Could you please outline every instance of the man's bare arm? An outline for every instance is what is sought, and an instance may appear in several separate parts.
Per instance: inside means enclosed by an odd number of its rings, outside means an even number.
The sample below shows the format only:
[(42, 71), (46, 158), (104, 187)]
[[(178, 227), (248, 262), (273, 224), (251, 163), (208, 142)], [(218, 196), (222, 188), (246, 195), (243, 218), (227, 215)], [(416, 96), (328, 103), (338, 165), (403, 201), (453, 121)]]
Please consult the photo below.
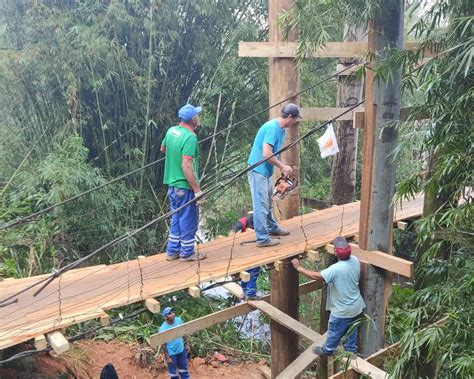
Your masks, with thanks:
[(196, 193), (200, 192), (201, 191), (198, 183), (196, 178), (194, 174), (193, 162), (193, 158), (191, 157), (183, 157), (182, 160), (182, 167), (184, 175), (190, 186), (192, 190)]
[[(280, 169), (280, 170), (284, 175), (288, 175), (291, 174), (292, 170), (291, 166), (286, 165), (279, 160), (276, 156), (272, 156), (267, 162), (271, 163), (271, 164)], [(262, 152), (263, 158), (267, 158), (273, 155), (273, 150), (272, 146), (266, 143), (264, 143)]]

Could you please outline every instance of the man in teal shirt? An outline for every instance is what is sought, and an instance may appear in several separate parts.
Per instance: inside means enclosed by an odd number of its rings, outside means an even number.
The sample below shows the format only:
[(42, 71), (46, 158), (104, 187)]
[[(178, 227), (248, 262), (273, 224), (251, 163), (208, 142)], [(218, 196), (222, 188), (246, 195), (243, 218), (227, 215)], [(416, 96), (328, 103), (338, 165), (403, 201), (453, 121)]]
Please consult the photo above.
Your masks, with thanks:
[(178, 115), (181, 121), (179, 125), (169, 128), (161, 144), (161, 151), (165, 153), (165, 161), (164, 184), (169, 185), (168, 194), (171, 211), (175, 211), (171, 218), (170, 232), (166, 252), (168, 261), (179, 259), (183, 261), (195, 261), (207, 258), (204, 253), (196, 254), (194, 250), (196, 233), (198, 229), (199, 219), (199, 211), (197, 202), (189, 204), (181, 210), (176, 211), (183, 206), (202, 194), (199, 184), (198, 168), (199, 164), (199, 157), (198, 142), (195, 129), (200, 125), (199, 113), (203, 111), (201, 107), (195, 107), (189, 103), (179, 109)]
[(345, 350), (353, 353), (357, 353), (357, 339), (358, 329), (355, 324), (366, 306), (359, 290), (360, 263), (357, 257), (351, 256), (351, 247), (344, 237), (337, 237), (333, 242), (338, 262), (319, 272), (308, 270), (302, 267), (297, 259), (292, 259), (292, 264), (297, 271), (311, 279), (323, 281), (328, 285), (328, 293), (326, 305), (326, 309), (330, 311), (330, 317), (328, 325), (327, 339), (323, 346), (316, 346), (313, 350), (315, 354), (324, 356), (333, 355), (336, 351), (343, 336), (354, 326), (354, 329), (346, 339), (344, 346)]
[[(190, 378), (188, 370), (188, 362), (187, 355), (190, 350), (188, 339), (186, 336), (180, 337), (167, 342), (161, 346), (166, 360), (169, 374), (171, 379), (179, 378), (182, 379), (186, 379)], [(165, 320), (159, 329), (159, 332), (163, 332), (167, 330), (183, 324), (182, 318), (176, 316), (173, 308), (167, 307), (163, 309), (162, 314)]]

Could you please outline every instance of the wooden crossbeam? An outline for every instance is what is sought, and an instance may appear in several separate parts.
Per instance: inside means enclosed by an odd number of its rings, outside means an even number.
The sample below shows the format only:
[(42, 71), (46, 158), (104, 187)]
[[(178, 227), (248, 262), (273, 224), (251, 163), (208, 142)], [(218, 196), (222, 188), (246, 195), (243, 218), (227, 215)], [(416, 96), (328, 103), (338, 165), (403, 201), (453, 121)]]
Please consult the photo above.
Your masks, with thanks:
[(36, 350), (42, 350), (46, 348), (47, 346), (47, 341), (45, 335), (39, 335), (41, 336), (36, 336), (34, 339), (34, 345)]
[(388, 379), (388, 374), (384, 371), (373, 365), (362, 358), (357, 357), (350, 360), (350, 365), (353, 369), (357, 372), (361, 374), (370, 376), (373, 379)]
[(397, 223), (397, 227), (398, 229), (403, 231), (407, 229), (408, 227), (408, 223), (406, 222), (400, 221), (398, 222)]
[(273, 320), (285, 327), (301, 336), (306, 338), (321, 345), (325, 342), (325, 338), (323, 336), (309, 328), (293, 318), (289, 316), (270, 304), (262, 300), (257, 301), (249, 301), (248, 303), (253, 307), (261, 311), (269, 316)]
[(200, 296), (200, 288), (197, 286), (192, 286), (188, 288), (188, 294), (193, 297), (195, 298), (199, 298)]
[[(256, 57), (279, 58), (292, 58), (296, 56), (296, 51), (298, 42), (239, 42), (238, 53), (239, 57)], [(307, 57), (343, 58), (360, 57), (365, 57), (368, 51), (368, 42), (358, 41), (356, 42), (329, 42), (315, 51), (308, 53)], [(420, 43), (408, 43), (404, 44), (404, 50), (413, 50), (419, 47)], [(423, 56), (426, 58), (436, 56), (431, 52), (425, 51)]]
[[(325, 107), (321, 108), (301, 108), (301, 114), (302, 118), (301, 121), (328, 121), (338, 116), (342, 113), (348, 110), (350, 108)], [(349, 121), (354, 119), (354, 110), (352, 110), (337, 118), (338, 121)], [(355, 108), (358, 110), (364, 109), (362, 108)]]
[(230, 283), (224, 283), (222, 287), (239, 299), (243, 299), (245, 297), (244, 292), (241, 286), (237, 283), (232, 282)]
[[(364, 128), (364, 119), (365, 109), (358, 109), (352, 113), (353, 117), (353, 128)], [(407, 121), (410, 115), (413, 111), (413, 107), (404, 107), (400, 109), (400, 121)], [(422, 120), (430, 118), (428, 114), (417, 114), (412, 116), (411, 120)]]
[(246, 271), (241, 271), (239, 275), (241, 280), (244, 282), (249, 282), (250, 280), (250, 274)]
[[(185, 335), (189, 335), (201, 330), (217, 324), (251, 312), (255, 310), (250, 304), (246, 302), (202, 317), (188, 322), (174, 328), (155, 334), (150, 337), (150, 347), (157, 347), (166, 342)], [(312, 281), (299, 286), (299, 294), (302, 295), (322, 288), (322, 283), (316, 281)], [(261, 299), (264, 300), (269, 300), (271, 296), (267, 295)]]
[(60, 354), (65, 352), (70, 349), (69, 348), (69, 343), (62, 333), (59, 331), (54, 331), (56, 332), (49, 333), (47, 336), (49, 342), (55, 353), (59, 355)]
[(297, 378), (305, 372), (315, 361), (319, 359), (319, 356), (313, 353), (313, 348), (318, 345), (318, 343), (314, 343), (307, 349), (296, 359), (283, 371), (277, 376), (277, 379), (288, 379)]
[(321, 261), (321, 258), (318, 251), (312, 250), (310, 250), (306, 252), (307, 256), (307, 257), (311, 262), (316, 263)]
[(111, 319), (109, 315), (107, 313), (103, 312), (103, 313), (99, 318), (101, 326), (105, 327), (110, 325), (111, 321)]
[(159, 313), (161, 309), (160, 301), (159, 303), (155, 298), (150, 298), (145, 300), (145, 306), (150, 312), (155, 313)]
[[(369, 264), (401, 275), (407, 277), (412, 277), (414, 270), (414, 263), (398, 257), (378, 251), (373, 251), (363, 250), (357, 245), (351, 243), (352, 253), (354, 256), (358, 257), (361, 262)], [(332, 254), (334, 254), (334, 246), (330, 244), (326, 246), (326, 250)]]

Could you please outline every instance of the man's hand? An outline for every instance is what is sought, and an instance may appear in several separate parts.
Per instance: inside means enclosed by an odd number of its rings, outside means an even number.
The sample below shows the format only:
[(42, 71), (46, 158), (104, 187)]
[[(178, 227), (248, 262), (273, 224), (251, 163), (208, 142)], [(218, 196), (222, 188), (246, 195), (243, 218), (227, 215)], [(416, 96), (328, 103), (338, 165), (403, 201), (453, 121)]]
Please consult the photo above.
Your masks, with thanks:
[(282, 164), (281, 169), (281, 173), (282, 171), (283, 176), (287, 176), (291, 174), (293, 171), (292, 167), (288, 165)]
[[(198, 205), (202, 205), (206, 200), (203, 198), (202, 198), (196, 201), (197, 206)], [(199, 190), (198, 192), (195, 192), (195, 197), (199, 197), (199, 196), (203, 195), (203, 192)]]
[(298, 259), (297, 258), (293, 258), (295, 259), (292, 259), (291, 264), (292, 262), (293, 266), (297, 271), (301, 266), (301, 265)]
[(166, 358), (166, 362), (169, 364), (172, 364), (173, 362), (172, 358), (169, 356)]
[(186, 353), (190, 353), (191, 350), (189, 345), (187, 343), (185, 346)]

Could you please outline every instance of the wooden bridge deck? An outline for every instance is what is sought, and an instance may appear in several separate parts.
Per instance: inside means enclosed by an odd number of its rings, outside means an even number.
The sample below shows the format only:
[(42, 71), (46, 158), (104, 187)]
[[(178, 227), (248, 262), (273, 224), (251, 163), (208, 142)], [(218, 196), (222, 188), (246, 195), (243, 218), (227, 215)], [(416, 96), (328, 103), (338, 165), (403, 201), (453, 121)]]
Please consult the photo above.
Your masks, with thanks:
[[(0, 308), (0, 350), (52, 331), (88, 320), (104, 316), (104, 310), (118, 307), (182, 289), (207, 281), (296, 255), (310, 249), (324, 246), (338, 235), (343, 221), (342, 235), (352, 236), (358, 233), (359, 225), (359, 202), (313, 212), (281, 223), (290, 230), (292, 234), (281, 239), (281, 244), (273, 248), (256, 248), (253, 243), (243, 245), (239, 243), (255, 239), (254, 232), (241, 233), (228, 237), (224, 237), (199, 245), (199, 251), (207, 253), (208, 259), (198, 262), (166, 261), (164, 253), (113, 265), (94, 266), (70, 271), (58, 278), (36, 297), (33, 298), (34, 288), (18, 296), (18, 302)], [(45, 276), (39, 276), (23, 279), (7, 279), (0, 282), (0, 300), (36, 281)], [(422, 197), (409, 202), (404, 202), (402, 209), (397, 209), (394, 216), (394, 221), (420, 216), (422, 209)]]

